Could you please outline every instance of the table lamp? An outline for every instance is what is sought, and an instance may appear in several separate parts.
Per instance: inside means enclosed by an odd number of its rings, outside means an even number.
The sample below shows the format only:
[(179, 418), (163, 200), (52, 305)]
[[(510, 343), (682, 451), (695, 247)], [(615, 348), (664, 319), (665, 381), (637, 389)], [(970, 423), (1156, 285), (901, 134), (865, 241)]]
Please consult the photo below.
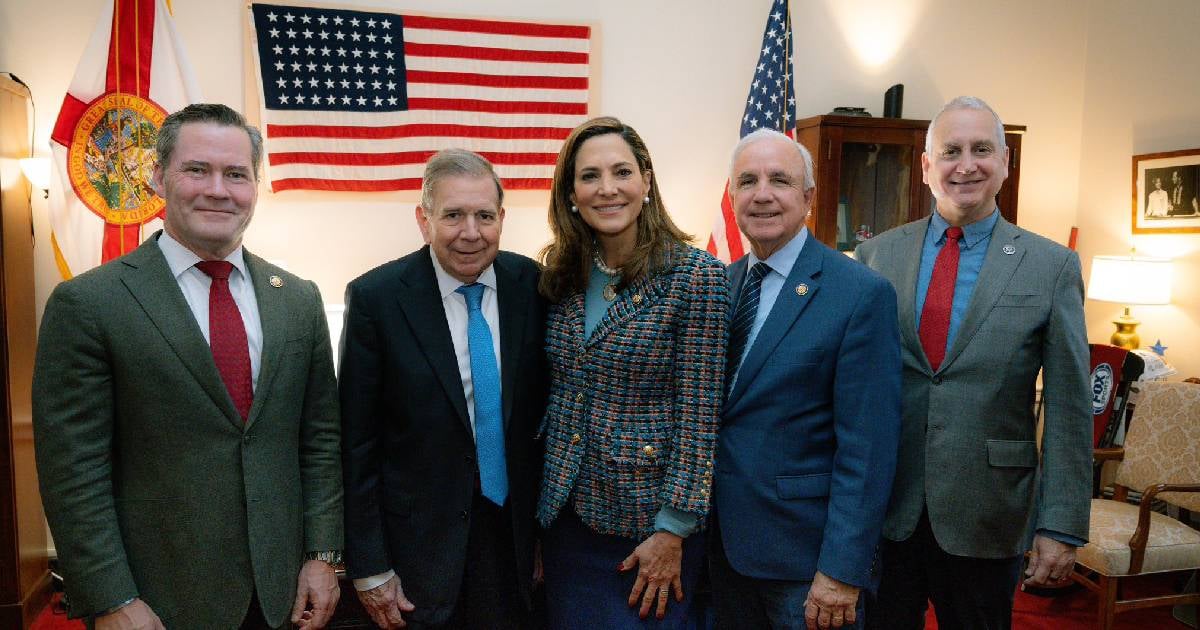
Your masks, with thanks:
[(1095, 300), (1118, 303), (1125, 305), (1124, 314), (1112, 321), (1117, 328), (1110, 339), (1112, 345), (1132, 350), (1139, 348), (1140, 340), (1135, 328), (1141, 323), (1130, 315), (1130, 305), (1164, 305), (1170, 303), (1172, 267), (1171, 259), (1131, 256), (1094, 256), (1087, 288), (1087, 298)]

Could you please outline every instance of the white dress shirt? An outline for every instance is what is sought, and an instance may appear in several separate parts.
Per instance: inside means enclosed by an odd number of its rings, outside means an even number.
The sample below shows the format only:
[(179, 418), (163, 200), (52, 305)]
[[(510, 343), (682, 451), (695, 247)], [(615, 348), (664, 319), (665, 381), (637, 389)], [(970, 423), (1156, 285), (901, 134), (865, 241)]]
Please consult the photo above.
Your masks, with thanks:
[[(173, 238), (164, 230), (158, 240), (158, 244), (206, 341), (211, 344), (209, 321), (209, 296), (212, 279), (194, 265), (203, 260)], [(229, 278), (230, 291), (241, 315), (246, 332), (252, 373), (252, 383), (255, 390), (260, 370), (263, 336), (261, 321), (253, 286), (244, 260), (243, 249), (240, 245), (223, 260), (233, 264), (234, 269)]]
[[(456, 290), (465, 284), (446, 272), (431, 249), (429, 253), (432, 261), (446, 318), (453, 344), (471, 426), (473, 433), (475, 424), (474, 392), (468, 334), (469, 315), (465, 297)], [(489, 265), (480, 275), (476, 282), (485, 286), (481, 302), (481, 309), (490, 330), (499, 375), (501, 364), (498, 303), (494, 266)], [(387, 582), (396, 573), (390, 570), (381, 574), (352, 580), (357, 591), (371, 590)]]

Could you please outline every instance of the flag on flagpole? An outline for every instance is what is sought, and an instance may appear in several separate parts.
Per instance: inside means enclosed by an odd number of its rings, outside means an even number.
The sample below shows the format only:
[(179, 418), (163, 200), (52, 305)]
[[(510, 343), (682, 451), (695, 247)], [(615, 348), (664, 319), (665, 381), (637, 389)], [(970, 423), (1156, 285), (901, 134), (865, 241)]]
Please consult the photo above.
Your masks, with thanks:
[(165, 0), (109, 0), (82, 56), (51, 135), (52, 167), (49, 207), (52, 241), (60, 273), (67, 279), (135, 249), (143, 237), (159, 225), (165, 203), (151, 188), (158, 128), (168, 113), (200, 100), (200, 91), (177, 35)]
[[(771, 128), (793, 136), (795, 119), (795, 102), (791, 53), (792, 30), (787, 0), (773, 0), (748, 95), (740, 127), (740, 138), (759, 128)], [(748, 245), (736, 225), (734, 213), (728, 193), (728, 180), (722, 192), (720, 208), (707, 247), (708, 251), (728, 264), (745, 255)]]
[(273, 191), (298, 189), (346, 191), (419, 190), (425, 161), (436, 151), (453, 146), (474, 150), (492, 162), (507, 189), (549, 189), (558, 151), (569, 132), (588, 117), (590, 28), (586, 26), (438, 17), (325, 7), (254, 3), (249, 6), (252, 42), (266, 142), (268, 177)]

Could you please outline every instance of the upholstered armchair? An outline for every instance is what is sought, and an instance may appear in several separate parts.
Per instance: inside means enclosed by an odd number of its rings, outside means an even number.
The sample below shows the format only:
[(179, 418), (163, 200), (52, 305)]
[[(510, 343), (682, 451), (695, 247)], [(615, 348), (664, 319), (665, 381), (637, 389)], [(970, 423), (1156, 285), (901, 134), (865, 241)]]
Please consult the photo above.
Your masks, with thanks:
[[(1122, 599), (1121, 579), (1152, 573), (1196, 571), (1200, 568), (1200, 533), (1185, 523), (1151, 510), (1151, 503), (1157, 499), (1187, 510), (1200, 512), (1200, 384), (1152, 381), (1136, 384), (1130, 401), (1136, 405), (1123, 448), (1099, 449), (1098, 457), (1119, 460), (1113, 500), (1098, 498), (1092, 501), (1089, 543), (1077, 551), (1077, 564), (1071, 578), (1099, 594), (1099, 629), (1111, 630), (1115, 614), (1131, 609), (1182, 604), (1200, 605), (1200, 593), (1171, 594), (1131, 599)], [(1139, 504), (1127, 503), (1130, 488), (1143, 492)]]

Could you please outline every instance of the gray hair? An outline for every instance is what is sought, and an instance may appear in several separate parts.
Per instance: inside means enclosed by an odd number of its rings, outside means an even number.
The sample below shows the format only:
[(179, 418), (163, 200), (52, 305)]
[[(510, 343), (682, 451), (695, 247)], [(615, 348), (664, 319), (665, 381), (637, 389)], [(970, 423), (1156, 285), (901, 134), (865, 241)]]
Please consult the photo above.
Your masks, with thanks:
[(785, 134), (771, 128), (764, 127), (756, 130), (741, 138), (735, 146), (730, 159), (729, 178), (731, 182), (734, 178), (734, 165), (741, 152), (750, 145), (766, 138), (777, 138), (785, 141), (797, 149), (804, 167), (803, 180), (803, 190), (807, 192), (815, 187), (813, 159), (810, 153), (806, 147)]
[(251, 143), (251, 155), (254, 177), (258, 179), (263, 150), (263, 138), (258, 128), (248, 124), (242, 115), (226, 105), (213, 103), (190, 104), (182, 109), (167, 116), (159, 130), (156, 142), (156, 154), (159, 166), (166, 169), (177, 143), (180, 130), (183, 125), (191, 123), (208, 123), (239, 128), (246, 132)]
[(499, 178), (490, 162), (478, 154), (468, 150), (453, 148), (439, 151), (428, 160), (423, 177), (421, 193), (421, 204), (426, 213), (433, 212), (433, 192), (437, 184), (445, 178), (461, 176), (480, 177), (490, 177), (495, 185), (497, 193), (497, 207), (502, 206), (504, 194)]
[(1006, 147), (1004, 127), (999, 115), (982, 99), (972, 96), (959, 96), (946, 103), (930, 123), (926, 133), (924, 150), (926, 154), (932, 154), (932, 133), (939, 119), (947, 112), (959, 110), (969, 110), (986, 111), (993, 117), (995, 124), (995, 130), (998, 141), (997, 151), (1002, 154)]

